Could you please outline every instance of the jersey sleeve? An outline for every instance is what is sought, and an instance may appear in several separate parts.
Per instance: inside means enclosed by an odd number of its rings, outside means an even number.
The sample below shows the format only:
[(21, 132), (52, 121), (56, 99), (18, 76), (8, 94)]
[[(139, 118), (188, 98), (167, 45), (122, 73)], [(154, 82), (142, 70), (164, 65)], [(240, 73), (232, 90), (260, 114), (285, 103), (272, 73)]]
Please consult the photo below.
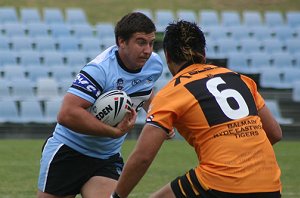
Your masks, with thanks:
[(257, 109), (260, 110), (265, 104), (264, 100), (260, 93), (258, 91), (256, 83), (251, 79), (249, 77), (243, 76), (242, 77), (246, 82), (249, 88), (252, 93)]
[(149, 124), (154, 125), (161, 128), (167, 132), (165, 133), (167, 133), (171, 132), (173, 128), (173, 124), (177, 117), (178, 117), (176, 112), (174, 110), (174, 103), (171, 102), (166, 100), (165, 97), (164, 97), (160, 95), (156, 95), (150, 105), (149, 110), (147, 116), (146, 123)]
[(103, 90), (103, 86), (105, 79), (105, 73), (98, 67), (94, 65), (86, 65), (77, 75), (71, 86), (68, 91), (68, 92), (78, 96), (92, 103), (94, 103), (97, 98), (99, 97)]

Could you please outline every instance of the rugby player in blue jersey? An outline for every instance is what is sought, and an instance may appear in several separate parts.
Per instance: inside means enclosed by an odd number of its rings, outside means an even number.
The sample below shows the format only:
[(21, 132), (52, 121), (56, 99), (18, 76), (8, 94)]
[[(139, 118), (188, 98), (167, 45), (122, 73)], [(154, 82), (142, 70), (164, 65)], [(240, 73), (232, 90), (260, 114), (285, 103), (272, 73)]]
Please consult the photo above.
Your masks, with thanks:
[[(97, 56), (96, 58), (84, 66), (65, 95), (61, 108), (58, 114), (58, 122), (51, 137), (47, 139), (43, 148), (38, 181), (38, 198), (74, 198), (77, 194), (81, 194), (83, 198), (109, 197), (116, 185), (118, 179), (123, 167), (123, 161), (120, 151), (127, 133), (133, 126), (136, 119), (136, 112), (143, 108), (147, 110), (153, 95), (153, 89), (155, 81), (160, 77), (163, 69), (163, 64), (159, 56), (153, 52), (153, 47), (156, 29), (154, 24), (148, 17), (141, 13), (137, 12), (126, 14), (116, 25), (115, 30), (116, 45), (110, 47)], [(115, 127), (108, 126), (100, 121), (87, 111), (86, 109), (92, 105), (101, 94), (114, 89), (124, 90), (132, 99), (134, 110), (119, 124)]]

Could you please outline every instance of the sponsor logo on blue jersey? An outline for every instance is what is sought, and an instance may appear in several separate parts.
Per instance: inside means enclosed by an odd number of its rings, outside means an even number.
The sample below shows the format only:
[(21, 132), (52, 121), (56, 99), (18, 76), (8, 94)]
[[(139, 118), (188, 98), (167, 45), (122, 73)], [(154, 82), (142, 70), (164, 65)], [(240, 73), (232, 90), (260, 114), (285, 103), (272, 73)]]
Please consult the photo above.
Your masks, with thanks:
[(97, 87), (88, 77), (81, 73), (79, 73), (76, 77), (76, 78), (73, 83), (73, 86), (78, 87), (85, 90), (89, 92), (93, 95), (97, 97), (101, 94), (101, 92)]
[(140, 83), (142, 81), (139, 79), (134, 79), (132, 82), (132, 86), (134, 86)]

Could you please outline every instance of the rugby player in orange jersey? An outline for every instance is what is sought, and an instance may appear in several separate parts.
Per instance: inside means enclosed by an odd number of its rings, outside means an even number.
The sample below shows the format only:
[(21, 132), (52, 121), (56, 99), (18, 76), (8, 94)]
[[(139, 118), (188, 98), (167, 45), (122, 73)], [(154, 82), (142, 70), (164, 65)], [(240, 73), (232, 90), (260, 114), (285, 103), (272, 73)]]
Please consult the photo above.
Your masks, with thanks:
[[(111, 198), (127, 197), (143, 176), (151, 164), (163, 143), (174, 127), (194, 149), (198, 157), (199, 164), (152, 194), (151, 198), (195, 198), (199, 197), (210, 198), (277, 198), (281, 197), (280, 169), (278, 165), (272, 145), (282, 139), (282, 130), (270, 112), (258, 90), (256, 84), (252, 79), (223, 67), (206, 64), (205, 51), (206, 44), (204, 34), (196, 24), (185, 21), (178, 21), (168, 25), (165, 32), (163, 46), (169, 69), (173, 76), (170, 82), (161, 90), (157, 94), (150, 105), (145, 125), (134, 149), (125, 165), (117, 186)], [(178, 159), (179, 163), (185, 159)], [(179, 157), (174, 153), (173, 157)]]

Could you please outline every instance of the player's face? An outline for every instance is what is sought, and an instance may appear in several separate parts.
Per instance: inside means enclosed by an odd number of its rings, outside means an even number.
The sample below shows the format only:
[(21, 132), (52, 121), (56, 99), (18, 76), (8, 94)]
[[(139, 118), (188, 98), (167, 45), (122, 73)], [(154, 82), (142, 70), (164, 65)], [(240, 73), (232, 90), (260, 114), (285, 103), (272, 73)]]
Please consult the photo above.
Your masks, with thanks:
[(153, 45), (155, 38), (155, 32), (148, 34), (140, 32), (134, 34), (133, 35), (128, 41), (122, 40), (124, 39), (119, 39), (119, 54), (123, 62), (128, 69), (130, 69), (134, 70), (139, 69), (144, 66), (144, 65), (151, 55), (153, 51)]

